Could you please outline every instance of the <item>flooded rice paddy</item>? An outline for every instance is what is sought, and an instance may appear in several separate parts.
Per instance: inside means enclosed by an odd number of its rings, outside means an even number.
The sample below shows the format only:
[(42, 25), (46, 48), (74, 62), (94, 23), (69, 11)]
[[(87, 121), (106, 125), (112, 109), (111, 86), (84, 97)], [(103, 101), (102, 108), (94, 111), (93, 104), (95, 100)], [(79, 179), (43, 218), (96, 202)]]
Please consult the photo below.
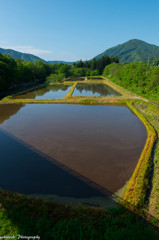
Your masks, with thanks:
[(89, 84), (85, 83), (78, 83), (75, 88), (73, 92), (72, 96), (95, 96), (93, 97), (98, 96), (120, 96), (122, 95), (107, 85), (105, 84), (87, 83)]
[(54, 84), (43, 88), (42, 88), (35, 90), (30, 91), (24, 94), (18, 95), (15, 97), (13, 98), (16, 99), (55, 99), (64, 98), (67, 94), (71, 88), (73, 86), (61, 84)]
[(124, 186), (131, 176), (134, 170), (146, 140), (146, 129), (139, 119), (126, 107), (116, 106), (96, 106), (78, 105), (56, 104), (6, 104), (0, 106), (0, 154), (1, 158), (0, 165), (0, 187), (10, 191), (14, 191), (30, 195), (53, 196), (66, 198), (79, 199), (101, 198), (106, 196), (110, 196)]

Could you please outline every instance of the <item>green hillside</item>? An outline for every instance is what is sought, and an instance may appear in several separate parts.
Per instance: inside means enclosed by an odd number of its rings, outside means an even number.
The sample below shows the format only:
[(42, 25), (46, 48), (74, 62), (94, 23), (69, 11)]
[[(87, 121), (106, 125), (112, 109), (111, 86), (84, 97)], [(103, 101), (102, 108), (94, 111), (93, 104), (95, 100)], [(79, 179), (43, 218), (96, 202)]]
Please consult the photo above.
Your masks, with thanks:
[(154, 64), (141, 63), (133, 62), (134, 63), (125, 64), (121, 63), (117, 64), (115, 63), (107, 65), (104, 70), (103, 74), (104, 76), (109, 78), (113, 81), (119, 85), (136, 93), (154, 101), (159, 102), (159, 66), (155, 66)]
[(100, 57), (108, 55), (111, 56), (116, 56), (119, 58), (120, 62), (128, 63), (133, 62), (144, 61), (150, 59), (155, 59), (159, 58), (159, 47), (155, 45), (149, 44), (143, 41), (135, 39), (134, 39), (121, 44), (107, 50), (100, 54), (95, 57), (97, 59), (102, 58)]
[(0, 48), (0, 53), (2, 54), (6, 54), (15, 59), (19, 59), (21, 60), (34, 62), (38, 60), (43, 61), (41, 62), (45, 62), (49, 64), (56, 63), (60, 63), (72, 65), (73, 63), (74, 62), (58, 61), (45, 61), (45, 60), (38, 57), (34, 55), (20, 52), (10, 49), (6, 49)]
[(44, 62), (46, 61), (36, 56), (31, 54), (23, 53), (10, 49), (6, 49), (0, 48), (0, 53), (5, 54), (11, 55), (9, 56), (15, 59), (18, 59), (26, 61), (30, 61), (33, 62), (39, 60)]

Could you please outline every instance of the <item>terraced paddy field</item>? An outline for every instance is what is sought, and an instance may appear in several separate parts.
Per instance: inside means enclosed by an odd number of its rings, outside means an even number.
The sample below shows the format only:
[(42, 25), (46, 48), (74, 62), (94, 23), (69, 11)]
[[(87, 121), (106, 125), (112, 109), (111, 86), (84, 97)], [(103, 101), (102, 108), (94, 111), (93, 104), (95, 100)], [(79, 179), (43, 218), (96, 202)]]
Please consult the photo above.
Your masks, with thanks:
[[(157, 213), (158, 206), (157, 201), (157, 161), (155, 157), (154, 166), (155, 172), (154, 177), (155, 181), (150, 198), (150, 212), (153, 216), (146, 214), (144, 205), (149, 184), (152, 152), (155, 140), (155, 132), (152, 124), (157, 124), (144, 112), (148, 101), (116, 85), (107, 79), (99, 78), (98, 83), (107, 84), (116, 91), (121, 93), (121, 96), (94, 97), (82, 96), (71, 96), (78, 82), (67, 82), (68, 85), (73, 84), (67, 95), (60, 99), (53, 99), (17, 98), (6, 97), (0, 104), (0, 153), (2, 157), (0, 163), (0, 176), (1, 188), (6, 189), (0, 191), (1, 204), (0, 213), (0, 220), (3, 224), (3, 229), (0, 229), (0, 235), (16, 235), (20, 234), (29, 235), (39, 235), (41, 239), (53, 239), (66, 238), (78, 239), (78, 235), (83, 239), (108, 239), (127, 239), (128, 234), (133, 240), (137, 237), (147, 239), (158, 239), (157, 228), (153, 228), (149, 223), (158, 224)], [(128, 202), (131, 207), (131, 212), (135, 207), (135, 215), (126, 210)], [(91, 84), (91, 78), (87, 81), (83, 80), (83, 83)], [(37, 198), (29, 198), (23, 195), (30, 195)], [(116, 202), (121, 203), (124, 208), (120, 207)], [(109, 210), (102, 209), (117, 206)], [(69, 205), (58, 204), (56, 203), (65, 203)], [(20, 196), (17, 192), (25, 194)], [(49, 200), (44, 202), (41, 198)]]
[(109, 197), (123, 187), (130, 178), (134, 170), (145, 143), (146, 139), (146, 129), (142, 123), (127, 107), (121, 106), (100, 106), (57, 104), (6, 104), (0, 106), (1, 123), (0, 127), (1, 133), (1, 159), (5, 159), (1, 163), (0, 177), (1, 187), (4, 189), (28, 194), (41, 195), (54, 195), (74, 198)]
[(15, 96), (14, 99), (55, 99), (64, 98), (67, 94), (71, 88), (73, 86), (61, 84), (54, 84), (52, 85), (51, 85), (38, 89), (27, 92), (26, 93)]
[(75, 88), (73, 93), (72, 96), (91, 96), (89, 97), (96, 96), (94, 97), (99, 96), (121, 96), (121, 94), (109, 86), (105, 84), (99, 83), (100, 84), (90, 83), (78, 83)]

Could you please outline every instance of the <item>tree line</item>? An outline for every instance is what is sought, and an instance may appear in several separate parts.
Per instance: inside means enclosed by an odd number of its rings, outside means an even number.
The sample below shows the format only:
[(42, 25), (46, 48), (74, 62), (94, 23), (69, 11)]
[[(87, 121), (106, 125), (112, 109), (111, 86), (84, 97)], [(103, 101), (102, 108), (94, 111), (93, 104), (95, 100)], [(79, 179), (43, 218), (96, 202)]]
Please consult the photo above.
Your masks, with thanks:
[(34, 63), (12, 58), (8, 55), (2, 54), (0, 54), (0, 91), (2, 92), (23, 84), (23, 85), (27, 83), (32, 83), (38, 80), (39, 81), (44, 81), (46, 77), (50, 74), (50, 70), (49, 65), (41, 61), (35, 61)]
[(38, 82), (43, 82), (46, 80), (49, 82), (60, 81), (67, 78), (72, 77), (77, 78), (75, 77), (80, 77), (97, 75), (102, 74), (104, 67), (109, 64), (113, 62), (119, 62), (118, 57), (111, 57), (107, 56), (102, 58), (98, 60), (94, 59), (89, 61), (85, 61), (79, 60), (81, 61), (76, 62), (72, 65), (68, 65), (63, 63), (55, 63), (49, 64), (38, 60), (34, 62), (20, 60), (11, 58), (10, 55), (0, 54), (0, 92), (3, 92), (21, 85), (22, 86)]
[(84, 61), (80, 60), (80, 61), (74, 63), (73, 65), (77, 68), (85, 68), (89, 69), (93, 71), (93, 70), (97, 70), (98, 72), (98, 74), (102, 74), (105, 67), (106, 66), (114, 62), (115, 63), (119, 63), (119, 61), (118, 57), (104, 56), (99, 59), (95, 59), (95, 58), (92, 60), (88, 61)]
[(53, 81), (60, 81), (67, 78), (74, 77), (80, 77), (98, 75), (103, 73), (105, 76), (110, 77), (113, 81), (122, 86), (136, 92), (140, 94), (148, 97), (150, 95), (159, 100), (159, 59), (147, 62), (129, 63), (131, 64), (118, 63), (119, 61), (117, 57), (114, 58), (109, 56), (103, 57), (98, 60), (94, 59), (90, 61), (84, 61), (80, 60), (72, 65), (69, 65), (61, 63), (56, 63), (48, 64), (41, 61), (30, 62), (12, 58), (8, 55), (0, 54), (0, 93), (2, 93), (18, 86), (22, 86), (38, 82)]
[(106, 66), (109, 64), (114, 63), (118, 63), (119, 61), (118, 57), (113, 57), (105, 56), (96, 61), (95, 57), (94, 59), (89, 61), (83, 61), (81, 60), (73, 63), (73, 65), (61, 64), (59, 64), (55, 63), (51, 64), (51, 75), (47, 78), (48, 82), (55, 81), (59, 81), (62, 79), (70, 77), (76, 78), (76, 77), (95, 76), (100, 75), (102, 74), (105, 67)]

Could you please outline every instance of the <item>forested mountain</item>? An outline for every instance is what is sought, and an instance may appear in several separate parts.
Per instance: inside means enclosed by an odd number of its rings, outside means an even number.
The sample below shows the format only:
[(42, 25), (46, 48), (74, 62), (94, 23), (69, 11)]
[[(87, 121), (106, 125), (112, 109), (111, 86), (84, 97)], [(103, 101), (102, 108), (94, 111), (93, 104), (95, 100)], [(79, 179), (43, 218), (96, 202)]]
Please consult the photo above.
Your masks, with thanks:
[(116, 56), (118, 57), (120, 62), (128, 63), (132, 62), (147, 61), (145, 60), (155, 59), (159, 58), (159, 47), (155, 45), (149, 44), (143, 41), (135, 39), (134, 39), (121, 44), (107, 50), (100, 54), (95, 57), (97, 59), (102, 58), (100, 57), (108, 55), (111, 56)]
[[(120, 62), (128, 63), (133, 62), (145, 61), (155, 59), (159, 59), (159, 46), (153, 45), (140, 40), (134, 39), (123, 43), (111, 48), (96, 56), (95, 59), (97, 60), (104, 56), (107, 56), (118, 57)], [(50, 61), (46, 61), (36, 56), (31, 54), (23, 53), (10, 49), (6, 49), (0, 48), (0, 53), (10, 55), (12, 58), (21, 60), (34, 62), (38, 60), (45, 62), (49, 64), (56, 63), (60, 63), (72, 65), (74, 63), (72, 62), (60, 61), (56, 60)]]
[(26, 61), (30, 61), (33, 62), (39, 60), (45, 62), (46, 62), (46, 61), (36, 56), (31, 54), (23, 53), (10, 49), (6, 49), (0, 48), (0, 53), (3, 54), (11, 55), (9, 56), (15, 59), (18, 59)]
[(0, 48), (0, 53), (2, 54), (6, 54), (15, 59), (19, 59), (21, 60), (34, 62), (38, 60), (39, 60), (46, 63), (50, 64), (55, 63), (62, 63), (72, 65), (73, 63), (73, 62), (57, 61), (56, 60), (52, 61), (45, 61), (45, 60), (38, 57), (32, 54), (23, 53), (21, 52), (10, 49), (6, 49)]

